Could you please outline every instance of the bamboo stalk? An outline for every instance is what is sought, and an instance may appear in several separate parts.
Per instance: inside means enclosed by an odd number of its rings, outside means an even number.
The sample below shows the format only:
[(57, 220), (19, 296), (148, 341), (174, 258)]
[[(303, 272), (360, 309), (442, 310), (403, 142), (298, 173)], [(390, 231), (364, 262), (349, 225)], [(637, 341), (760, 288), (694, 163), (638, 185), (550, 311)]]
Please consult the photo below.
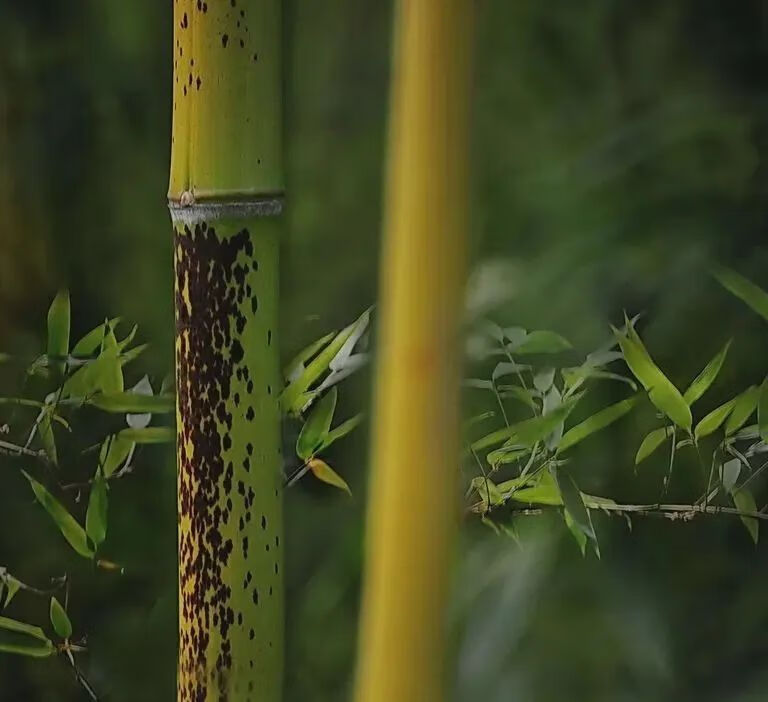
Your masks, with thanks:
[(282, 486), (278, 397), (280, 380), (277, 346), (279, 214), (282, 210), (280, 47), (280, 0), (174, 0), (174, 108), (169, 200), (174, 225), (179, 536), (179, 637), (178, 699), (276, 702), (280, 701), (283, 675)]
[(470, 0), (400, 0), (397, 4), (385, 231), (381, 276), (379, 353), (375, 406), (375, 426), (365, 582), (356, 697), (357, 702), (437, 702), (443, 699), (444, 614), (448, 591), (454, 532), (459, 515), (457, 496), (459, 449), (458, 387), (460, 364), (458, 329), (464, 268), (465, 148)]

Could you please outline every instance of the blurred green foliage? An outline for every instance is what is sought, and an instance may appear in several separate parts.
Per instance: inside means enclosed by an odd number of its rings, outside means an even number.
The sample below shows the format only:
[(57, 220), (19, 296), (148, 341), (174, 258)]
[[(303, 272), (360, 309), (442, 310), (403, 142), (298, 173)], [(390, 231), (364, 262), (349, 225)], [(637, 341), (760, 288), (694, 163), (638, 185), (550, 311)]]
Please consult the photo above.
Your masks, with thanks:
[[(646, 313), (638, 325), (654, 360), (683, 388), (731, 336), (736, 339), (718, 382), (701, 405), (712, 410), (747, 385), (761, 383), (768, 337), (764, 323), (712, 281), (706, 271), (713, 260), (731, 265), (768, 288), (765, 211), (767, 114), (763, 87), (768, 41), (764, 3), (687, 0), (551, 2), (488, 0), (479, 4), (473, 112), (473, 273), (470, 285), (470, 316), (492, 315), (500, 324), (558, 330), (579, 348), (597, 348), (625, 310)], [(170, 136), (171, 4), (149, 0), (85, 2), (0, 0), (0, 337), (4, 349), (26, 354), (41, 347), (46, 309), (54, 290), (68, 285), (74, 302), (73, 335), (109, 313), (136, 320), (153, 344), (141, 370), (160, 376), (172, 365), (171, 238), (165, 199)], [(768, 692), (765, 539), (755, 549), (739, 522), (639, 520), (630, 534), (620, 520), (596, 517), (603, 559), (582, 558), (558, 518), (530, 519), (520, 526), (522, 547), (479, 525), (465, 528), (453, 611), (457, 701), (588, 702), (763, 700)], [(287, 0), (285, 29), (288, 222), (284, 251), (282, 344), (287, 356), (331, 328), (341, 328), (375, 297), (391, 6), (371, 0)], [(86, 675), (107, 700), (169, 700), (175, 692), (175, 483), (172, 456), (158, 453), (139, 475), (125, 481), (110, 510), (109, 548), (124, 555), (126, 574), (70, 603), (71, 617), (92, 632)], [(356, 501), (304, 481), (288, 497), (288, 701), (336, 702), (346, 696), (353, 669), (365, 486), (366, 436), (357, 432), (329, 452), (332, 465), (343, 465)], [(584, 491), (638, 500), (657, 494), (666, 466), (661, 454), (648, 458), (635, 478), (632, 468), (639, 440), (656, 424), (649, 408), (574, 451), (574, 470)], [(30, 582), (63, 568), (67, 555), (30, 514), (27, 482), (19, 474), (0, 492), (0, 564), (19, 564)], [(66, 666), (0, 656), (0, 701), (83, 699)], [(339, 416), (351, 416), (368, 402), (362, 374), (340, 401)], [(606, 385), (593, 410), (621, 399), (623, 390)], [(39, 621), (41, 613), (18, 597), (13, 615)], [(694, 466), (682, 463), (680, 490)], [(11, 388), (14, 379), (1, 371), (0, 387)]]

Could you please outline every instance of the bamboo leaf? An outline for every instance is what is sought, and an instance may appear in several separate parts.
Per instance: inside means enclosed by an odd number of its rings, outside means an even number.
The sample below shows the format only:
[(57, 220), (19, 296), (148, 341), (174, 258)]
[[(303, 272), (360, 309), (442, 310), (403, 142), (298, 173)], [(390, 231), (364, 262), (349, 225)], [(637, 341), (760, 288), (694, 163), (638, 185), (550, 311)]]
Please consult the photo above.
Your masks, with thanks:
[(494, 390), (494, 385), (492, 381), (488, 380), (472, 378), (462, 380), (462, 385), (468, 388), (490, 390)]
[(40, 444), (49, 460), (55, 465), (58, 465), (58, 457), (52, 423), (52, 418), (53, 408), (47, 404), (41, 411), (36, 423), (37, 434)]
[(96, 475), (92, 483), (90, 492), (85, 524), (87, 535), (95, 545), (97, 549), (102, 544), (106, 537), (107, 529), (108, 495), (107, 497), (107, 483), (100, 470), (97, 470)]
[(328, 434), (335, 410), (337, 401), (337, 388), (334, 387), (319, 400), (305, 422), (297, 439), (296, 452), (299, 457), (305, 461), (319, 448)]
[(5, 585), (7, 590), (3, 607), (7, 607), (9, 605), (21, 588), (21, 582), (13, 576), (8, 575), (5, 579)]
[(589, 513), (586, 507), (581, 493), (571, 475), (565, 471), (556, 471), (555, 477), (561, 496), (564, 508), (578, 528), (583, 532), (586, 537), (593, 541), (596, 541), (596, 536)]
[(606, 428), (632, 410), (642, 397), (637, 395), (614, 404), (600, 411), (568, 430), (561, 439), (558, 448), (558, 452), (562, 452), (575, 445), (594, 433)]
[(477, 476), (471, 480), (471, 489), (476, 491), (483, 504), (483, 511), (487, 510), (489, 506), (496, 506), (504, 503), (504, 496), (493, 481), (483, 476)]
[(51, 365), (59, 374), (63, 374), (69, 349), (70, 331), (70, 299), (68, 290), (61, 290), (56, 295), (49, 309), (47, 319), (47, 354), (51, 361)]
[[(509, 492), (509, 499), (523, 503), (556, 506), (564, 505), (558, 484), (550, 472), (544, 470), (536, 481), (532, 481), (519, 489), (506, 490), (502, 490), (505, 494)], [(501, 490), (504, 484), (499, 484)]]
[(139, 444), (153, 444), (174, 442), (176, 437), (175, 429), (172, 427), (160, 426), (162, 427), (130, 428), (121, 430), (117, 435), (118, 439)]
[(53, 497), (49, 491), (41, 484), (24, 471), (21, 472), (27, 479), (38, 501), (43, 506), (55, 523), (64, 537), (73, 549), (80, 555), (86, 558), (92, 558), (94, 553), (88, 542), (85, 531), (61, 503)]
[(517, 374), (530, 369), (530, 366), (515, 363), (506, 361), (502, 361), (496, 365), (492, 374), (492, 380), (495, 381), (503, 377), (510, 375)]
[(766, 377), (760, 387), (760, 392), (758, 402), (758, 424), (760, 437), (763, 441), (768, 443), (768, 377)]
[(538, 405), (532, 392), (516, 385), (500, 385), (498, 389), (500, 397), (514, 399), (526, 405), (535, 411), (538, 411)]
[(635, 458), (635, 466), (651, 455), (656, 449), (660, 447), (663, 443), (673, 433), (671, 427), (662, 427), (648, 433), (642, 441)]
[(768, 294), (753, 282), (732, 270), (724, 267), (719, 267), (712, 271), (717, 280), (730, 292), (743, 301), (754, 311), (768, 321)]
[(730, 436), (740, 429), (752, 415), (757, 408), (760, 392), (759, 387), (753, 385), (748, 388), (737, 397), (734, 407), (727, 420), (725, 427), (725, 432), (726, 436)]
[[(735, 507), (742, 512), (758, 512), (753, 494), (747, 488), (741, 488), (732, 492), (731, 494)], [(752, 517), (741, 516), (741, 520), (751, 537), (754, 543), (757, 544), (759, 535), (759, 525), (758, 520)]]
[(49, 641), (43, 630), (39, 627), (5, 617), (0, 616), (0, 629), (26, 635), (44, 642)]
[(543, 393), (548, 391), (552, 387), (555, 374), (555, 368), (544, 368), (536, 373), (533, 378), (533, 382), (536, 389)]
[(698, 400), (709, 388), (718, 376), (726, 357), (733, 339), (729, 339), (716, 355), (715, 355), (693, 381), (685, 392), (683, 397), (689, 406)]
[(719, 428), (730, 414), (736, 404), (737, 398), (734, 398), (708, 413), (696, 426), (694, 433), (695, 438), (697, 441), (702, 438), (711, 434)]
[(501, 465), (505, 465), (516, 461), (530, 453), (530, 448), (522, 447), (518, 444), (505, 446), (488, 453), (486, 460), (491, 466), (495, 468)]
[(740, 474), (742, 465), (740, 458), (735, 458), (728, 461), (722, 465), (720, 470), (722, 486), (726, 492), (730, 493), (732, 492)]
[(308, 466), (313, 475), (319, 480), (346, 492), (352, 497), (351, 491), (345, 480), (340, 476), (325, 462), (317, 458), (313, 458), (308, 462)]
[(52, 596), (50, 602), (49, 615), (52, 626), (57, 635), (64, 639), (70, 638), (72, 634), (72, 625), (68, 615), (63, 607), (59, 602), (55, 596)]
[(517, 345), (512, 344), (511, 352), (517, 355), (542, 354), (550, 354), (559, 353), (573, 348), (569, 341), (555, 332), (543, 330), (529, 332), (522, 342)]
[(5, 653), (21, 655), (36, 658), (43, 658), (50, 657), (56, 651), (51, 641), (46, 644), (34, 645), (30, 645), (7, 643), (0, 641), (0, 652)]
[(100, 347), (103, 341), (105, 330), (107, 326), (114, 329), (121, 319), (116, 317), (101, 324), (91, 330), (78, 341), (74, 346), (72, 350), (72, 355), (76, 357), (85, 357), (94, 354)]
[(115, 393), (102, 393), (95, 395), (88, 399), (88, 403), (97, 408), (110, 413), (147, 413), (151, 414), (172, 413), (175, 409), (175, 395), (144, 395), (131, 392), (117, 392)]
[(361, 412), (336, 427), (326, 435), (317, 451), (321, 451), (327, 448), (336, 441), (344, 437), (357, 427), (362, 421), (364, 416)]
[(301, 350), (284, 368), (284, 376), (287, 382), (289, 383), (295, 380), (305, 368), (305, 364), (311, 359), (323, 348), (329, 343), (331, 339), (335, 336), (336, 332), (330, 332)]
[(100, 450), (99, 463), (104, 477), (108, 478), (129, 459), (135, 447), (135, 442), (131, 440), (119, 437), (118, 435), (111, 435), (104, 440)]
[(584, 532), (576, 523), (568, 510), (564, 510), (563, 514), (565, 522), (570, 532), (574, 538), (581, 552), (582, 556), (586, 556), (586, 549), (588, 538)]
[(639, 337), (630, 325), (626, 335), (621, 334), (618, 330), (614, 330), (626, 362), (632, 372), (648, 392), (650, 399), (655, 406), (676, 424), (689, 432), (692, 424), (692, 417), (690, 409), (677, 388), (673, 385), (655, 364), (646, 350)]

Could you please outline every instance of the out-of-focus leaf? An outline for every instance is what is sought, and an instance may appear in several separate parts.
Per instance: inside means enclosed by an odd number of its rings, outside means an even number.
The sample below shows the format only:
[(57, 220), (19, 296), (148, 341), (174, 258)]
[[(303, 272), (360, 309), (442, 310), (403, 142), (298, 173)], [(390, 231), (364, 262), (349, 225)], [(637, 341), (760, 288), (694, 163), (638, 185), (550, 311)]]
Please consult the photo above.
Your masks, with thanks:
[(107, 529), (108, 495), (107, 497), (107, 483), (102, 474), (98, 469), (91, 485), (85, 525), (87, 535), (95, 545), (97, 549), (102, 544), (106, 537)]
[(588, 380), (613, 380), (627, 384), (633, 391), (637, 392), (637, 385), (632, 379), (617, 373), (599, 370), (585, 366), (574, 368), (563, 368), (561, 372), (566, 389), (572, 392), (579, 388)]
[(465, 420), (463, 427), (464, 431), (468, 430), (480, 423), (495, 416), (495, 411), (487, 411), (478, 414)]
[(129, 459), (135, 447), (135, 442), (120, 437), (115, 434), (106, 438), (102, 444), (100, 451), (99, 460), (103, 475), (108, 478)]
[(729, 493), (732, 492), (740, 474), (742, 465), (741, 460), (737, 458), (734, 458), (724, 463), (721, 467), (721, 480), (724, 490)]
[(317, 458), (313, 458), (308, 462), (308, 466), (313, 475), (321, 481), (347, 492), (351, 496), (351, 491), (345, 480), (340, 476), (325, 462)]
[(12, 576), (8, 575), (5, 580), (6, 592), (5, 599), (3, 607), (7, 607), (21, 588), (21, 582)]
[[(504, 494), (509, 493), (509, 499), (519, 502), (537, 505), (542, 505), (561, 506), (563, 502), (559, 487), (554, 478), (548, 471), (544, 471), (533, 481), (525, 483), (525, 487), (517, 488), (510, 490), (503, 490)], [(499, 484), (501, 490), (503, 484)]]
[(536, 412), (539, 408), (536, 400), (532, 392), (516, 385), (500, 385), (498, 389), (500, 397), (505, 398), (514, 399), (526, 405)]
[(175, 410), (175, 395), (143, 395), (130, 392), (118, 392), (116, 393), (100, 393), (88, 399), (88, 403), (104, 411), (114, 413), (146, 413), (153, 414), (170, 413)]
[(176, 434), (174, 427), (161, 427), (148, 427), (139, 429), (129, 428), (121, 430), (117, 435), (118, 439), (139, 444), (153, 444), (175, 442)]
[(517, 345), (512, 345), (511, 352), (517, 355), (540, 354), (546, 354), (559, 353), (573, 348), (569, 341), (560, 335), (554, 332), (545, 330), (530, 331), (523, 341)]
[(137, 333), (138, 329), (138, 325), (134, 324), (131, 330), (128, 335), (117, 343), (118, 351), (121, 351), (128, 347), (133, 341)]
[(68, 615), (63, 607), (54, 595), (50, 601), (50, 606), (49, 615), (52, 626), (57, 635), (64, 639), (70, 638), (72, 634), (72, 625)]
[(653, 404), (676, 424), (687, 431), (691, 430), (692, 420), (690, 408), (679, 391), (654, 363), (635, 331), (629, 325), (627, 335), (621, 334), (618, 330), (614, 330), (626, 362), (632, 372), (647, 391)]
[(555, 373), (555, 368), (543, 368), (534, 375), (533, 379), (534, 387), (541, 392), (547, 392), (552, 387)]
[(737, 397), (733, 409), (729, 415), (725, 427), (725, 432), (726, 436), (730, 436), (740, 429), (752, 415), (757, 408), (760, 392), (759, 387), (753, 385), (748, 388)]
[(759, 435), (764, 442), (768, 442), (768, 377), (766, 377), (760, 387), (760, 390), (758, 402), (758, 419)]
[(55, 649), (52, 642), (29, 645), (7, 643), (0, 641), (0, 652), (25, 656), (35, 658), (44, 658), (49, 657), (55, 653)]
[(673, 434), (672, 427), (663, 427), (649, 432), (642, 441), (635, 458), (635, 466), (651, 455), (656, 449), (660, 447), (665, 440)]
[(359, 413), (341, 424), (326, 434), (317, 451), (321, 451), (327, 448), (336, 441), (342, 438), (348, 434), (361, 423), (364, 417), (363, 413)]
[(488, 380), (473, 378), (462, 380), (462, 385), (468, 388), (488, 390), (493, 390), (494, 386), (492, 382)]
[[(546, 393), (543, 399), (542, 406), (542, 415), (549, 415), (562, 405), (562, 397), (557, 387), (553, 384)], [(546, 446), (551, 450), (555, 449), (558, 445), (562, 437), (564, 430), (564, 422), (565, 418), (562, 418), (545, 438)]]
[(301, 459), (306, 461), (320, 446), (328, 433), (331, 425), (337, 402), (337, 389), (334, 387), (319, 400), (305, 422), (297, 439), (296, 452)]
[[(741, 488), (732, 492), (731, 494), (735, 507), (741, 512), (749, 512), (756, 513), (758, 510), (752, 493), (747, 488)], [(752, 517), (741, 516), (741, 520), (751, 537), (754, 543), (757, 544), (759, 535), (759, 525), (758, 520)]]
[(66, 364), (65, 360), (69, 351), (70, 329), (70, 299), (68, 290), (61, 290), (56, 295), (49, 309), (47, 319), (47, 352), (51, 366), (58, 374), (63, 374)]
[(733, 339), (730, 339), (710, 361), (692, 382), (683, 395), (684, 399), (690, 406), (704, 394), (710, 387), (717, 377), (721, 369)]
[(329, 333), (302, 349), (284, 368), (284, 376), (287, 382), (291, 382), (297, 378), (304, 369), (307, 362), (311, 359), (323, 348), (329, 343), (336, 333), (335, 331)]
[(571, 475), (566, 471), (558, 470), (555, 475), (557, 483), (562, 499), (564, 507), (578, 527), (590, 540), (596, 541), (596, 536), (589, 513), (586, 507), (581, 493)]
[(633, 409), (640, 399), (640, 394), (614, 404), (600, 411), (568, 430), (561, 439), (557, 451), (562, 452), (575, 445), (592, 434), (609, 426)]
[[(150, 424), (152, 416), (152, 410), (146, 408), (145, 410), (131, 411), (126, 415), (126, 423), (133, 428), (145, 428)], [(127, 393), (138, 397), (149, 398), (154, 398), (153, 389), (148, 376), (145, 374)], [(171, 411), (175, 405), (174, 401), (168, 411)]]
[(22, 472), (29, 482), (35, 496), (51, 517), (66, 540), (78, 554), (86, 558), (92, 558), (94, 553), (88, 542), (85, 531), (61, 503), (53, 497), (46, 488), (23, 470)]
[(555, 430), (559, 423), (566, 418), (580, 398), (577, 396), (568, 400), (548, 414), (521, 421), (508, 427), (504, 427), (483, 437), (472, 444), (472, 449), (478, 451), (510, 439), (525, 446), (530, 446), (541, 440)]
[(483, 476), (477, 476), (471, 480), (471, 488), (476, 491), (484, 506), (484, 510), (491, 506), (498, 506), (504, 502), (504, 496), (492, 480)]
[(754, 311), (768, 321), (768, 294), (758, 286), (748, 279), (732, 270), (724, 267), (719, 267), (714, 270), (714, 274), (718, 281), (730, 292), (742, 300)]
[(0, 629), (2, 629), (29, 636), (44, 642), (49, 640), (42, 629), (39, 627), (5, 617), (0, 616)]
[(487, 454), (486, 460), (491, 466), (495, 468), (501, 465), (512, 463), (529, 454), (530, 448), (521, 446), (518, 444), (510, 445), (506, 445)]
[(738, 398), (734, 398), (708, 413), (695, 427), (694, 435), (697, 441), (702, 438), (711, 434), (719, 428), (730, 414), (734, 407)]
[(570, 532), (574, 538), (581, 552), (582, 556), (586, 556), (586, 549), (588, 538), (584, 532), (576, 523), (568, 510), (564, 510), (563, 514), (565, 522)]
[(530, 366), (515, 363), (507, 361), (502, 361), (496, 365), (492, 373), (492, 379), (495, 381), (503, 377), (510, 375), (517, 374), (530, 369)]

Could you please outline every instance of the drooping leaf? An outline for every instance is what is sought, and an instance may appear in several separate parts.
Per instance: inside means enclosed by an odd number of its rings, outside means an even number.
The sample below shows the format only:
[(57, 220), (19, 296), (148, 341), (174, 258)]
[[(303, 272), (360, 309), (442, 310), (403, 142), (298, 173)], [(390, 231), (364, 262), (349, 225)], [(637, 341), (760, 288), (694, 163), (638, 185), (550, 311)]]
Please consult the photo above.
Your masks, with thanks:
[(696, 426), (694, 434), (697, 441), (702, 438), (711, 434), (719, 428), (730, 414), (736, 404), (737, 398), (734, 398), (708, 413)]
[(569, 341), (560, 335), (554, 332), (545, 330), (530, 331), (522, 342), (517, 345), (512, 344), (511, 352), (517, 355), (540, 354), (548, 354), (559, 353), (573, 348)]
[(732, 411), (728, 417), (725, 427), (725, 432), (726, 436), (730, 436), (740, 429), (752, 415), (757, 408), (760, 392), (759, 387), (753, 385), (748, 388), (737, 397)]
[(64, 639), (70, 638), (72, 634), (72, 625), (69, 617), (65, 610), (55, 596), (51, 596), (49, 614), (51, 623), (54, 630), (58, 636)]
[[(519, 488), (515, 486), (511, 489), (502, 491), (509, 494), (509, 499), (519, 502), (536, 505), (562, 506), (563, 502), (559, 487), (554, 478), (549, 471), (544, 471), (534, 480), (529, 480), (524, 483), (524, 487)], [(499, 488), (503, 489), (503, 484), (499, 484)]]
[(49, 309), (47, 319), (47, 353), (52, 367), (58, 374), (63, 374), (66, 364), (66, 358), (69, 351), (70, 329), (70, 299), (68, 290), (61, 290), (56, 295)]
[(576, 523), (568, 510), (563, 510), (563, 514), (566, 525), (574, 538), (581, 552), (582, 556), (586, 556), (586, 549), (588, 538), (584, 532)]
[[(731, 494), (735, 507), (741, 512), (750, 512), (754, 513), (758, 512), (755, 500), (751, 492), (745, 488), (741, 488), (732, 492)], [(759, 535), (759, 523), (757, 519), (753, 517), (741, 516), (741, 520), (751, 537), (754, 543), (757, 544)]]
[(552, 387), (555, 373), (555, 369), (550, 367), (542, 369), (535, 374), (533, 378), (534, 386), (541, 392), (547, 392)]
[(712, 358), (700, 373), (692, 382), (683, 395), (684, 399), (690, 406), (704, 394), (710, 387), (717, 377), (721, 369), (733, 339), (729, 339), (716, 355)]
[(327, 448), (336, 441), (344, 437), (356, 428), (362, 421), (365, 416), (361, 413), (360, 413), (345, 421), (329, 432), (326, 435), (317, 451), (321, 451)]
[(175, 441), (176, 433), (174, 427), (159, 426), (161, 427), (148, 427), (139, 429), (129, 428), (121, 430), (117, 435), (118, 438), (128, 442), (134, 442), (137, 444), (147, 444), (170, 443)]
[(592, 525), (591, 518), (583, 500), (582, 494), (569, 472), (561, 470), (558, 470), (555, 474), (556, 481), (561, 495), (564, 507), (578, 528), (592, 541), (596, 541), (596, 535)]
[(632, 372), (648, 392), (650, 399), (655, 406), (675, 423), (687, 431), (691, 430), (692, 418), (690, 408), (679, 391), (654, 363), (641, 341), (630, 325), (626, 336), (621, 334), (618, 330), (614, 330), (626, 362)]
[(35, 496), (51, 517), (66, 540), (78, 554), (86, 558), (92, 558), (94, 553), (88, 541), (85, 531), (63, 505), (41, 484), (24, 471), (22, 472), (29, 482)]
[(305, 461), (320, 447), (329, 432), (337, 402), (337, 389), (334, 387), (319, 400), (311, 411), (297, 439), (296, 452), (299, 457)]
[(56, 466), (58, 463), (58, 456), (52, 422), (53, 407), (47, 404), (41, 411), (36, 423), (37, 434), (40, 444), (49, 460)]
[(49, 640), (42, 629), (38, 626), (32, 625), (12, 619), (6, 617), (0, 616), (0, 629), (11, 631), (15, 633), (23, 634), (44, 642)]
[(98, 469), (91, 485), (85, 523), (87, 535), (95, 545), (97, 549), (102, 544), (106, 537), (107, 529), (107, 518), (108, 506), (107, 483), (102, 474)]
[(284, 368), (284, 376), (287, 382), (289, 383), (296, 379), (304, 369), (307, 362), (311, 359), (323, 348), (328, 344), (337, 332), (331, 332), (302, 349)]
[(758, 402), (758, 420), (759, 434), (762, 440), (768, 443), (768, 377), (766, 377), (760, 387), (760, 390)]
[(146, 413), (151, 414), (172, 413), (175, 409), (175, 395), (143, 395), (130, 392), (101, 393), (89, 398), (88, 403), (97, 408), (110, 413)]
[(562, 453), (591, 435), (609, 426), (632, 410), (641, 399), (641, 395), (635, 395), (612, 405), (600, 411), (568, 430), (564, 435), (559, 443), (558, 452)]
[(111, 435), (104, 440), (100, 450), (99, 461), (104, 477), (108, 478), (129, 459), (135, 447), (135, 442), (122, 438), (117, 435)]
[(743, 301), (754, 311), (768, 321), (768, 294), (758, 286), (748, 279), (732, 270), (724, 267), (719, 267), (714, 270), (714, 274), (718, 281), (730, 292)]
[(740, 474), (742, 465), (741, 460), (737, 458), (734, 458), (724, 463), (721, 467), (721, 480), (724, 490), (729, 493), (732, 492)]
[(673, 432), (671, 427), (663, 427), (649, 432), (642, 441), (635, 458), (635, 466), (648, 457), (658, 448), (662, 445), (667, 438), (671, 436)]
[(21, 588), (21, 582), (13, 576), (8, 575), (5, 579), (6, 593), (3, 607), (7, 607)]
[(317, 458), (313, 458), (308, 462), (308, 466), (313, 475), (321, 481), (347, 492), (351, 496), (351, 491), (345, 480), (340, 476), (325, 462)]

